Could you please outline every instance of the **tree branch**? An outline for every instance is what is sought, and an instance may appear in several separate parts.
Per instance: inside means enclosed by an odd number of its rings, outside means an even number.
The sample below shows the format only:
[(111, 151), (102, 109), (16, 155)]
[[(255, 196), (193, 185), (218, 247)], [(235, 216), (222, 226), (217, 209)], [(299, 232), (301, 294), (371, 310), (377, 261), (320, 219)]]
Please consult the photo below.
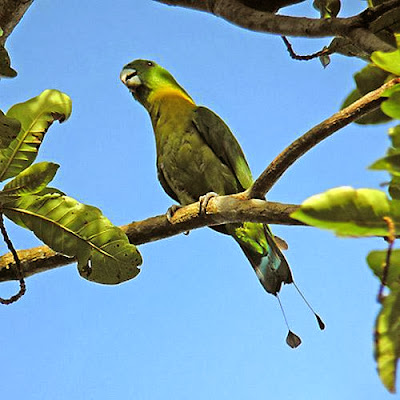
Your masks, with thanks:
[(275, 158), (254, 183), (247, 193), (247, 198), (264, 198), (267, 193), (290, 166), (307, 152), (323, 140), (352, 122), (372, 111), (378, 108), (385, 99), (380, 96), (385, 90), (399, 83), (400, 83), (400, 77), (393, 79), (374, 91), (372, 91), (350, 105), (314, 127), (289, 145), (286, 149)]
[(34, 0), (0, 0), (0, 26), (3, 31), (3, 36), (0, 37), (0, 45), (4, 45), (6, 40), (27, 10)]
[(256, 10), (246, 6), (237, 0), (154, 0), (161, 3), (173, 6), (179, 6), (213, 14), (224, 19), (233, 24), (252, 31), (264, 32), (286, 36), (297, 36), (314, 38), (319, 37), (341, 37), (349, 39), (352, 43), (369, 54), (374, 50), (389, 51), (396, 49), (368, 30), (369, 24), (388, 11), (400, 7), (400, 0), (394, 0), (364, 11), (358, 15), (347, 18), (329, 18), (325, 19), (285, 16)]
[[(170, 223), (165, 215), (161, 215), (138, 222), (134, 222), (121, 227), (128, 237), (131, 243), (137, 245), (158, 240), (198, 228), (208, 226), (217, 225), (229, 222), (239, 222), (248, 221), (290, 225), (305, 225), (300, 222), (291, 218), (290, 214), (299, 207), (295, 205), (268, 202), (261, 200), (241, 200), (240, 195), (220, 196), (211, 199), (207, 206), (206, 214), (199, 215), (199, 202), (178, 209), (173, 216)], [(35, 248), (18, 251), (18, 255), (25, 278), (26, 277), (75, 262), (75, 258), (67, 257), (57, 253), (46, 246), (40, 246)], [(13, 256), (9, 253), (0, 258), (0, 281), (18, 280), (18, 276)]]
[[(132, 223), (121, 227), (126, 233), (131, 243), (138, 245), (172, 236), (201, 227), (248, 221), (272, 224), (299, 225), (303, 224), (291, 218), (290, 214), (297, 209), (298, 205), (275, 203), (256, 199), (264, 197), (265, 193), (272, 187), (283, 173), (299, 158), (318, 143), (349, 123), (377, 108), (384, 99), (380, 97), (383, 91), (400, 82), (400, 78), (395, 78), (374, 91), (369, 93), (360, 99), (321, 123), (296, 140), (275, 159), (260, 176), (248, 191), (228, 196), (219, 196), (211, 199), (207, 206), (206, 214), (199, 215), (200, 204), (197, 202), (177, 210), (169, 222), (164, 214), (141, 221)], [(58, 254), (46, 246), (41, 246), (32, 249), (22, 250), (18, 252), (24, 274), (26, 277), (61, 266), (69, 264), (77, 260)], [(0, 281), (6, 281), (18, 279), (16, 272), (14, 260), (11, 254), (6, 254), (0, 258)]]

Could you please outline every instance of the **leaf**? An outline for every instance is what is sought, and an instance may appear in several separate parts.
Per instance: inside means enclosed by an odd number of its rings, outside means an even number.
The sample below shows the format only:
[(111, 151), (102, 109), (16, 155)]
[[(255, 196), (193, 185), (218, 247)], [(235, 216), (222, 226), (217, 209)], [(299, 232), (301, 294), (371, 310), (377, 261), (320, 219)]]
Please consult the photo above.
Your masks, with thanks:
[(381, 105), (381, 108), (384, 113), (392, 118), (396, 119), (400, 119), (400, 91), (399, 93), (398, 91), (391, 94), (388, 100), (384, 101)]
[[(351, 92), (345, 100), (341, 108), (343, 109), (366, 94), (382, 86), (390, 76), (390, 74), (374, 65), (369, 64), (354, 75), (354, 79), (356, 83), (356, 89)], [(357, 124), (372, 124), (383, 123), (391, 120), (391, 118), (379, 109), (376, 109), (356, 121)]]
[(299, 209), (291, 214), (292, 217), (307, 224), (320, 228), (332, 230), (338, 235), (343, 236), (388, 236), (388, 231), (386, 223), (382, 218), (386, 216), (391, 217), (395, 224), (400, 224), (400, 202), (389, 200), (384, 192), (372, 189), (354, 189), (350, 187), (339, 187), (311, 197), (304, 201)]
[(8, 148), (0, 150), (0, 181), (15, 176), (33, 163), (37, 155), (39, 148), (50, 125), (56, 120), (62, 122), (69, 118), (72, 108), (71, 99), (65, 94), (57, 90), (44, 90), (40, 95), (25, 102), (12, 106), (6, 115), (21, 121), (21, 129), (16, 139), (11, 142)]
[(372, 53), (371, 60), (379, 67), (384, 70), (396, 75), (400, 75), (400, 50), (395, 50), (397, 51), (387, 53), (378, 51)]
[(391, 181), (390, 182), (388, 191), (393, 200), (400, 200), (400, 177), (396, 176), (393, 176)]
[(400, 151), (400, 125), (396, 125), (396, 126), (389, 128), (389, 129), (388, 133), (392, 143), (392, 145), (395, 149), (399, 149)]
[(387, 89), (382, 92), (381, 97), (390, 97), (393, 93), (398, 92), (400, 92), (400, 84), (395, 84), (395, 85)]
[[(321, 55), (319, 58), (320, 61), (323, 67), (324, 68), (325, 68), (330, 64), (331, 60), (329, 55)], [(325, 49), (327, 49), (326, 46)]]
[(327, 18), (336, 17), (338, 14), (340, 10), (341, 5), (340, 0), (314, 0), (313, 5), (314, 8), (320, 11), (321, 17), (322, 18)]
[[(392, 289), (400, 289), (400, 249), (396, 249), (392, 251), (390, 259), (390, 265), (388, 271), (388, 275), (386, 279), (385, 285)], [(367, 258), (367, 262), (369, 266), (375, 275), (382, 281), (384, 265), (386, 264), (387, 250), (378, 250), (376, 251), (372, 251), (368, 254)]]
[(377, 364), (378, 373), (383, 384), (390, 392), (395, 393), (395, 385), (397, 365), (400, 354), (400, 289), (392, 291), (384, 300), (382, 308), (376, 320), (375, 333), (375, 357)]
[(59, 167), (58, 164), (47, 162), (41, 162), (32, 165), (19, 174), (11, 181), (5, 185), (3, 190), (0, 194), (15, 195), (19, 195), (34, 194), (40, 192), (45, 189), (48, 184), (52, 181)]
[(137, 268), (142, 262), (141, 256), (134, 245), (130, 244), (126, 235), (121, 229), (113, 225), (107, 218), (102, 215), (100, 210), (94, 207), (82, 204), (67, 196), (61, 196), (57, 194), (48, 194), (43, 196), (35, 195), (26, 195), (3, 205), (3, 213), (14, 222), (33, 231), (36, 236), (54, 250), (71, 257), (76, 257), (78, 261), (78, 269), (81, 276), (91, 281), (106, 284), (117, 284), (133, 278), (141, 271)]
[(374, 170), (385, 170), (389, 172), (394, 175), (399, 175), (400, 177), (400, 151), (397, 151), (397, 152), (388, 156), (382, 158), (376, 161), (370, 166), (369, 165), (369, 169)]
[(7, 148), (12, 141), (16, 138), (21, 128), (20, 122), (16, 119), (5, 116), (3, 112), (0, 109), (0, 149)]
[(369, 64), (358, 72), (354, 74), (354, 79), (356, 83), (358, 89), (361, 94), (364, 95), (378, 88), (384, 84), (390, 74), (388, 72), (384, 71), (373, 64)]
[[(392, 119), (384, 113), (378, 108), (355, 121), (356, 123), (361, 125), (385, 123)], [(358, 89), (356, 89), (351, 92), (342, 105), (341, 109), (343, 109), (362, 97), (362, 96)]]

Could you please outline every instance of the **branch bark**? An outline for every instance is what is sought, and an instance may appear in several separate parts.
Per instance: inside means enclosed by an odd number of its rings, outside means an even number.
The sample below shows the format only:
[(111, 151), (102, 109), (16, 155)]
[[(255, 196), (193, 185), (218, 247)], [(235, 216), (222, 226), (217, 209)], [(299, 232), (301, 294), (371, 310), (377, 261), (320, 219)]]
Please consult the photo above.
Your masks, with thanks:
[(161, 3), (173, 6), (179, 6), (213, 14), (224, 19), (233, 24), (249, 30), (289, 36), (297, 36), (313, 38), (320, 37), (342, 37), (350, 40), (353, 44), (369, 54), (374, 50), (389, 51), (395, 51), (394, 47), (382, 40), (372, 32), (368, 30), (369, 24), (388, 11), (400, 7), (400, 0), (393, 0), (371, 9), (366, 10), (358, 15), (347, 18), (334, 18), (322, 19), (277, 15), (272, 13), (259, 11), (246, 6), (237, 0), (154, 0)]
[(21, 19), (27, 10), (33, 2), (33, 0), (0, 0), (0, 26), (4, 32), (0, 39), (0, 45), (4, 45), (5, 41), (14, 29)]
[[(206, 214), (199, 215), (200, 203), (198, 202), (178, 209), (173, 216), (170, 223), (165, 215), (161, 215), (138, 222), (134, 222), (121, 227), (128, 237), (131, 243), (137, 245), (158, 240), (202, 227), (222, 224), (230, 222), (241, 222), (248, 221), (289, 225), (305, 225), (300, 222), (291, 218), (290, 214), (297, 209), (297, 205), (268, 202), (261, 200), (241, 200), (240, 195), (220, 196), (211, 199), (207, 206)], [(75, 262), (76, 259), (58, 254), (45, 245), (30, 249), (17, 251), (25, 278), (26, 277)], [(13, 256), (9, 253), (0, 258), (0, 281), (18, 280)]]

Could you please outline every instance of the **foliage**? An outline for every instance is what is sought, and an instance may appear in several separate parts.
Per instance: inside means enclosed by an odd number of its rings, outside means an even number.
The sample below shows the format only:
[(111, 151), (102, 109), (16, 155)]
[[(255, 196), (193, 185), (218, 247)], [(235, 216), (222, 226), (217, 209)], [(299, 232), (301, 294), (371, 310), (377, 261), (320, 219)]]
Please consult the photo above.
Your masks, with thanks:
[[(372, 189), (356, 189), (345, 187), (332, 189), (318, 195), (313, 196), (304, 201), (299, 209), (291, 215), (297, 219), (313, 226), (334, 231), (338, 235), (354, 237), (373, 236), (389, 236), (387, 217), (393, 222), (395, 227), (400, 226), (400, 124), (389, 129), (389, 136), (391, 140), (391, 145), (388, 150), (386, 156), (376, 161), (369, 168), (373, 170), (385, 170), (392, 176), (388, 188), (390, 200), (383, 191)], [(386, 387), (391, 392), (395, 391), (396, 368), (400, 355), (400, 249), (392, 252), (386, 251), (372, 251), (367, 258), (368, 265), (381, 282), (390, 289), (390, 294), (382, 300), (382, 307), (375, 324), (375, 356), (377, 363), (379, 376)], [(387, 79), (400, 75), (400, 50), (390, 53), (374, 52), (371, 57), (374, 63), (367, 66), (354, 76), (357, 87), (345, 101), (345, 105), (383, 84)], [(400, 119), (400, 85), (396, 85), (381, 95), (388, 99), (382, 102), (380, 110), (364, 117), (361, 123), (378, 123), (393, 119)], [(387, 275), (384, 279), (383, 270), (387, 268)]]
[(53, 122), (57, 120), (61, 123), (70, 117), (72, 109), (71, 100), (67, 95), (56, 90), (46, 90), (40, 95), (25, 102), (13, 106), (6, 114), (0, 113), (0, 181), (13, 177), (0, 192), (0, 212), (17, 224), (32, 231), (37, 237), (57, 252), (77, 259), (79, 272), (84, 279), (105, 284), (117, 284), (135, 277), (139, 272), (138, 266), (142, 263), (141, 257), (135, 246), (129, 243), (128, 239), (121, 229), (111, 224), (109, 220), (102, 215), (100, 210), (94, 207), (82, 204), (56, 189), (47, 187), (60, 167), (56, 164), (47, 162), (33, 164), (46, 133)]
[[(4, 115), (0, 110), (0, 182), (13, 177), (0, 192), (0, 212), (17, 224), (28, 229), (56, 251), (77, 259), (79, 272), (85, 278), (96, 282), (114, 284), (133, 278), (138, 274), (141, 257), (135, 247), (129, 243), (125, 234), (102, 215), (97, 208), (81, 204), (54, 188), (48, 187), (55, 175), (59, 166), (53, 163), (33, 163), (47, 131), (54, 121), (64, 122), (71, 113), (71, 102), (68, 96), (55, 90), (48, 90), (31, 100), (14, 106)], [(384, 191), (373, 189), (334, 188), (305, 200), (292, 217), (315, 227), (331, 230), (338, 235), (352, 237), (378, 236), (385, 237), (389, 235), (387, 217), (398, 227), (400, 220), (400, 125), (389, 128), (391, 143), (386, 155), (370, 165), (370, 170), (383, 170), (389, 173), (388, 196)], [(384, 299), (375, 326), (375, 356), (382, 383), (393, 393), (395, 389), (396, 368), (400, 354), (400, 248), (391, 252), (384, 250), (371, 251), (367, 258), (368, 266), (390, 292)], [(324, 55), (319, 56), (325, 67), (329, 62), (329, 54), (334, 52), (366, 59), (370, 63), (354, 75), (355, 87), (343, 102), (343, 109), (395, 76), (400, 76), (400, 49), (390, 53), (376, 52), (372, 53), (347, 37), (345, 31), (334, 39)], [(384, 44), (394, 47), (399, 45), (400, 19), (400, 7), (396, 7), (368, 22), (369, 13), (365, 13), (362, 29)], [(358, 124), (378, 124), (400, 119), (400, 84), (383, 93), (382, 107), (357, 120)], [(260, 11), (275, 12), (282, 7), (305, 0), (276, 0), (272, 1), (240, 0), (246, 6)], [(322, 19), (334, 19), (340, 12), (341, 0), (314, 0), (313, 5), (319, 12)], [(15, 77), (17, 72), (10, 66), (10, 58), (4, 46), (0, 44), (0, 77)], [(368, 7), (384, 6), (387, 0), (368, 0)], [(0, 37), (4, 33), (0, 27)]]

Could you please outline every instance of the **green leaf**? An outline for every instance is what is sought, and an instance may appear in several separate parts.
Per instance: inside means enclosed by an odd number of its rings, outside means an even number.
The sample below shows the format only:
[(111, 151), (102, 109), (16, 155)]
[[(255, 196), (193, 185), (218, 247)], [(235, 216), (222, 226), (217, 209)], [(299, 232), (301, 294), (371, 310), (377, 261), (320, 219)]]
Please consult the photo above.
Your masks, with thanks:
[(384, 101), (381, 105), (381, 108), (384, 113), (392, 118), (396, 119), (400, 119), (400, 92), (396, 92), (392, 93), (388, 100)]
[[(342, 109), (346, 107), (362, 97), (364, 95), (380, 87), (390, 76), (390, 74), (374, 65), (369, 64), (354, 75), (354, 79), (356, 83), (357, 88), (351, 92), (342, 105)], [(388, 122), (392, 119), (380, 109), (376, 109), (356, 121), (357, 124), (375, 124)]]
[(397, 152), (388, 156), (382, 158), (376, 161), (370, 166), (369, 165), (369, 169), (374, 170), (385, 170), (389, 172), (394, 175), (399, 175), (400, 177), (400, 151), (397, 151)]
[(6, 117), (0, 109), (0, 149), (7, 148), (10, 144), (17, 136), (21, 128), (21, 123), (17, 119)]
[[(392, 289), (400, 289), (400, 249), (396, 249), (392, 251), (390, 259), (390, 265), (388, 271), (388, 275), (386, 279), (385, 285)], [(373, 272), (381, 281), (383, 276), (383, 271), (385, 263), (386, 263), (387, 251), (380, 251), (376, 250), (369, 253), (367, 257), (367, 262), (369, 266)]]
[(389, 185), (389, 193), (392, 199), (396, 200), (400, 200), (400, 177), (393, 176), (391, 181)]
[(3, 190), (0, 194), (13, 195), (19, 195), (34, 194), (40, 192), (45, 189), (48, 184), (52, 181), (59, 167), (57, 164), (48, 162), (41, 162), (32, 165), (16, 176), (13, 180), (6, 184)]
[[(386, 123), (392, 119), (384, 113), (378, 108), (355, 121), (356, 123), (362, 125), (373, 124)], [(341, 109), (343, 109), (362, 97), (362, 96), (358, 89), (356, 89), (351, 92), (342, 105)]]
[(396, 126), (389, 128), (388, 133), (392, 143), (393, 148), (400, 150), (400, 125), (396, 125)]
[(356, 83), (358, 89), (361, 94), (364, 95), (382, 86), (387, 79), (390, 74), (387, 72), (371, 64), (369, 64), (358, 72), (354, 74), (354, 79)]
[(379, 67), (384, 70), (396, 75), (400, 75), (400, 50), (395, 50), (397, 51), (387, 53), (378, 51), (372, 53), (371, 60)]
[(384, 299), (382, 308), (376, 320), (375, 333), (375, 357), (377, 364), (378, 373), (383, 384), (390, 392), (394, 393), (395, 389), (396, 373), (398, 360), (400, 356), (400, 290), (394, 290)]
[(340, 0), (314, 0), (313, 5), (314, 8), (320, 11), (321, 18), (327, 18), (336, 17), (338, 14), (340, 10), (341, 6)]
[(69, 118), (72, 108), (71, 100), (67, 95), (57, 90), (44, 90), (40, 95), (25, 102), (12, 106), (6, 115), (21, 121), (21, 130), (16, 139), (11, 142), (8, 148), (0, 150), (0, 181), (15, 176), (33, 163), (37, 155), (39, 148), (50, 125), (56, 120), (62, 122)]
[(382, 92), (381, 97), (390, 97), (392, 94), (396, 92), (400, 92), (400, 84), (397, 84), (387, 89)]
[(126, 235), (121, 229), (113, 225), (107, 218), (102, 215), (100, 210), (94, 207), (82, 204), (69, 197), (55, 194), (48, 194), (43, 196), (33, 195), (26, 195), (3, 205), (3, 211), (6, 216), (19, 225), (28, 227), (40, 239), (54, 250), (71, 257), (76, 257), (78, 261), (78, 269), (81, 276), (91, 281), (106, 284), (117, 284), (133, 278), (139, 273), (138, 267), (142, 261), (140, 254), (134, 245), (130, 244)]
[(339, 187), (311, 197), (304, 201), (299, 209), (291, 214), (292, 217), (307, 224), (320, 228), (332, 230), (338, 235), (343, 236), (388, 236), (388, 231), (387, 226), (383, 218), (387, 216), (400, 226), (400, 202), (389, 200), (384, 192), (372, 189), (354, 189), (350, 187)]

